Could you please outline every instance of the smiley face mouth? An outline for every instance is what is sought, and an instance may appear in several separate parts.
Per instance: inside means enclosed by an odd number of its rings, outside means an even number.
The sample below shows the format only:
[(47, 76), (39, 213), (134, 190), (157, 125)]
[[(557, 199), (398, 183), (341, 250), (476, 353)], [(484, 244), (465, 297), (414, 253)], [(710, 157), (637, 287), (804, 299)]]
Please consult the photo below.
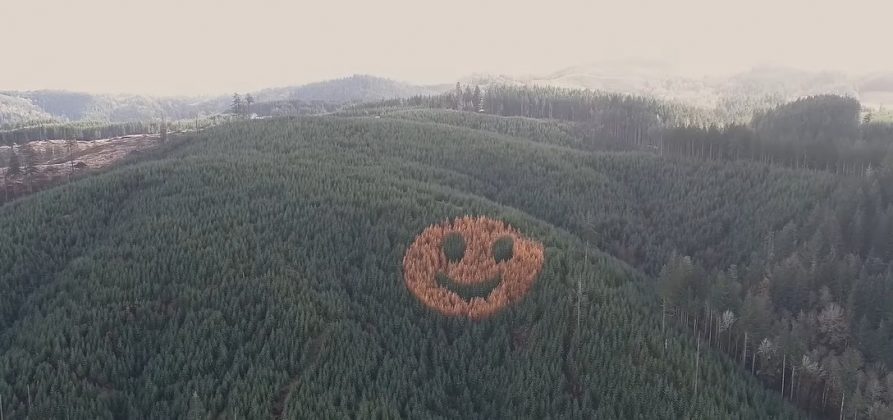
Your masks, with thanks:
[(436, 282), (439, 286), (456, 294), (467, 301), (476, 298), (487, 298), (495, 288), (499, 286), (502, 282), (501, 276), (497, 276), (478, 283), (470, 284), (463, 284), (456, 281), (451, 278), (446, 274), (442, 272), (438, 272), (435, 277)]

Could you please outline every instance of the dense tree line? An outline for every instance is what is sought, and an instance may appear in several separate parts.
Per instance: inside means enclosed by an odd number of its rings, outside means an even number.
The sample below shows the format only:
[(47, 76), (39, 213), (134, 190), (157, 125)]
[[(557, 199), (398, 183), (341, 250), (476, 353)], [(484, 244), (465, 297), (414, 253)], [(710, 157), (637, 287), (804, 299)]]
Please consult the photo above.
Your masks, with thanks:
[[(561, 129), (574, 138), (578, 147), (596, 150), (642, 150), (670, 156), (680, 156), (705, 160), (749, 160), (798, 168), (808, 168), (852, 175), (863, 175), (883, 165), (890, 155), (893, 142), (893, 124), (860, 120), (860, 104), (852, 98), (830, 95), (812, 96), (756, 112), (751, 121), (726, 124), (711, 112), (649, 98), (567, 89), (494, 85), (483, 93), (484, 112), (497, 115), (525, 117), (566, 121), (566, 126)], [(466, 91), (459, 90), (455, 93), (378, 102), (355, 107), (344, 114), (351, 115), (405, 113), (407, 108), (458, 108), (469, 109), (465, 103)], [(476, 120), (473, 116), (456, 116), (452, 119)]]
[(9, 145), (17, 143), (21, 144), (31, 141), (64, 139), (91, 140), (135, 134), (159, 133), (161, 123), (148, 123), (136, 122), (115, 124), (101, 123), (58, 123), (42, 124), (6, 131), (0, 131), (0, 144)]
[(713, 126), (705, 128), (694, 126), (680, 127), (667, 130), (661, 146), (661, 153), (715, 160), (731, 160), (746, 159), (800, 168), (808, 168), (852, 175), (865, 175), (884, 165), (893, 151), (893, 125), (884, 123), (859, 123), (860, 105), (854, 99), (829, 95), (823, 95), (801, 99), (757, 115), (750, 125)]
[(793, 220), (770, 232), (745, 265), (724, 267), (676, 255), (670, 258), (662, 273), (664, 296), (669, 304), (683, 311), (686, 325), (691, 328), (700, 320), (700, 335), (709, 333), (711, 324), (724, 331), (730, 343), (716, 342), (771, 386), (784, 392), (791, 400), (829, 414), (880, 419), (893, 417), (893, 374), (885, 367), (893, 365), (893, 272), (893, 206), (891, 190), (893, 170), (886, 168), (863, 179), (842, 182), (827, 199), (820, 202), (801, 219)]
[(387, 117), (422, 122), (443, 124), (456, 127), (462, 127), (507, 135), (519, 139), (526, 139), (531, 141), (580, 149), (587, 147), (582, 139), (578, 137), (575, 126), (569, 123), (558, 121), (550, 121), (521, 117), (502, 117), (498, 118), (484, 114), (475, 114), (445, 109), (401, 109), (382, 112), (382, 116)]
[(833, 95), (819, 95), (799, 99), (756, 114), (751, 124), (761, 137), (770, 138), (779, 143), (793, 143), (799, 145), (833, 143), (837, 141), (853, 141), (859, 137), (859, 130), (861, 105), (856, 99)]
[(341, 106), (327, 102), (319, 101), (285, 100), (279, 101), (266, 101), (254, 103), (251, 108), (252, 112), (263, 117), (273, 117), (296, 116), (322, 114), (337, 111)]
[(82, 141), (102, 139), (137, 134), (158, 134), (165, 128), (172, 132), (179, 131), (191, 131), (203, 129), (215, 124), (226, 122), (229, 118), (222, 116), (187, 120), (179, 120), (175, 121), (155, 120), (143, 122), (114, 123), (96, 122), (78, 122), (62, 123), (52, 122), (35, 124), (8, 130), (0, 130), (0, 145), (22, 144), (33, 141), (48, 140), (78, 140)]
[[(160, 157), (33, 195), (0, 208), (0, 333), (0, 389), (6, 418), (216, 417), (221, 418), (441, 417), (686, 418), (794, 418), (804, 416), (727, 360), (670, 325), (663, 327), (652, 281), (628, 265), (595, 250), (595, 245), (644, 267), (661, 264), (676, 247), (694, 255), (707, 244), (725, 252), (715, 257), (720, 264), (739, 260), (767, 228), (791, 219), (812, 199), (823, 197), (831, 179), (742, 165), (731, 168), (696, 162), (672, 162), (643, 154), (597, 155), (478, 129), (392, 119), (321, 117), (240, 122), (205, 130)], [(406, 248), (427, 225), (466, 214), (486, 215), (509, 223), (545, 246), (544, 270), (524, 299), (485, 321), (447, 318), (418, 302), (405, 287), (400, 266)], [(730, 221), (753, 224), (753, 230), (727, 235)], [(740, 195), (753, 203), (740, 209), (720, 207)]]
[(487, 89), (484, 97), (485, 111), (492, 114), (506, 116), (520, 116), (570, 121), (575, 123), (577, 135), (592, 144), (603, 144), (640, 149), (652, 149), (659, 144), (664, 128), (686, 124), (700, 124), (707, 118), (696, 110), (680, 105), (643, 97), (578, 90), (544, 87), (524, 87), (496, 85)]
[(703, 124), (710, 120), (705, 114), (693, 108), (649, 98), (589, 91), (542, 87), (525, 87), (501, 85), (493, 85), (482, 91), (480, 99), (475, 100), (476, 91), (467, 86), (464, 90), (458, 85), (455, 92), (432, 96), (421, 96), (368, 103), (355, 106), (346, 111), (345, 115), (366, 115), (410, 108), (440, 108), (478, 111), (501, 116), (513, 116), (567, 121), (572, 123), (574, 135), (589, 149), (657, 149), (664, 128), (686, 124)]

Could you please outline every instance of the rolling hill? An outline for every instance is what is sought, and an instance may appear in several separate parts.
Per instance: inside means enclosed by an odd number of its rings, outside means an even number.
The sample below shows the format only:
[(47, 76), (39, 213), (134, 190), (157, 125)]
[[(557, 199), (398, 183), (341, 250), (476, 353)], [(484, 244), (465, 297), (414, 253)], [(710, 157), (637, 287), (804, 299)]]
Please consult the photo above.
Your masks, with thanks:
[[(146, 418), (308, 418), (312, 417), (411, 418), (797, 418), (805, 416), (722, 355), (684, 333), (684, 325), (665, 321), (650, 274), (675, 248), (695, 251), (707, 244), (732, 251), (716, 257), (723, 263), (745, 260), (753, 242), (826, 195), (833, 179), (790, 170), (671, 161), (639, 153), (591, 153), (553, 135), (527, 136), (547, 129), (532, 120), (477, 115), (469, 122), (448, 113), (426, 119), (418, 111), (375, 118), (313, 117), (236, 122), (170, 141), (132, 164), (0, 206), (0, 289), (0, 388), (7, 417)], [(426, 226), (463, 215), (484, 215), (507, 222), (544, 246), (545, 266), (527, 296), (501, 312), (480, 321), (445, 316), (422, 305), (405, 287), (401, 265), (406, 248)], [(754, 226), (730, 235), (726, 229), (731, 221)], [(700, 200), (680, 200), (695, 193)]]
[(275, 88), (260, 90), (254, 94), (260, 101), (273, 100), (291, 100), (295, 99), (309, 102), (318, 101), (333, 103), (364, 102), (398, 98), (404, 98), (419, 95), (431, 95), (449, 91), (453, 86), (449, 84), (425, 86), (421, 86), (369, 75), (355, 75), (348, 77), (312, 83), (293, 87)]

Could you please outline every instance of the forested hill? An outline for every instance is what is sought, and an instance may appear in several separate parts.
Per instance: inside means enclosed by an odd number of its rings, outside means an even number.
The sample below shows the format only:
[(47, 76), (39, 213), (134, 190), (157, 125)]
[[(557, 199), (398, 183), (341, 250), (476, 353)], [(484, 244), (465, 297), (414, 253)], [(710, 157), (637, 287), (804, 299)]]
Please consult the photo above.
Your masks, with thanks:
[(849, 175), (865, 175), (881, 167), (893, 167), (893, 124), (863, 106), (853, 98), (835, 95), (820, 95), (805, 97), (754, 113), (747, 117), (747, 123), (724, 121), (709, 111), (653, 98), (601, 92), (544, 87), (524, 87), (496, 84), (485, 89), (458, 86), (453, 92), (432, 96), (422, 96), (360, 104), (343, 110), (343, 115), (367, 115), (406, 111), (410, 109), (437, 109), (474, 110), (480, 113), (560, 121), (561, 130), (574, 135), (580, 148), (591, 150), (631, 150), (703, 160), (732, 162), (747, 160), (796, 168), (806, 168)]
[[(889, 125), (857, 121), (858, 103), (834, 96), (809, 98), (786, 105), (761, 117), (755, 131), (769, 147), (747, 147), (748, 127), (681, 130), (694, 153), (669, 149), (633, 169), (613, 170), (610, 180), (628, 179), (626, 200), (610, 193), (592, 197), (594, 186), (575, 189), (574, 199), (564, 200), (549, 194), (541, 200), (561, 208), (549, 220), (564, 225), (618, 257), (655, 275), (667, 316), (730, 357), (772, 389), (814, 413), (889, 418), (893, 413), (893, 374), (885, 368), (893, 363), (893, 338), (891, 334), (893, 286), (893, 161), (890, 146), (893, 141)], [(389, 111), (385, 116), (493, 131), (578, 149), (593, 146), (585, 139), (573, 139), (574, 125), (568, 122), (472, 115), (446, 110)], [(637, 155), (596, 155), (592, 157), (611, 166)], [(545, 178), (542, 184), (528, 186), (531, 190), (549, 191), (563, 180)], [(587, 203), (622, 203), (622, 209), (609, 211)], [(872, 159), (860, 167), (848, 159), (861, 154)], [(760, 159), (745, 156), (752, 149)], [(604, 221), (606, 214), (623, 214)]]
[(300, 100), (309, 102), (318, 101), (333, 103), (362, 102), (398, 98), (404, 98), (419, 95), (429, 95), (441, 93), (448, 91), (453, 87), (449, 84), (424, 86), (411, 84), (369, 75), (353, 75), (353, 76), (306, 84), (301, 86), (265, 89), (259, 91), (254, 95), (263, 100)]
[(0, 128), (33, 125), (37, 123), (79, 121), (124, 122), (150, 121), (165, 118), (172, 120), (188, 118), (220, 112), (216, 104), (201, 98), (165, 98), (140, 95), (118, 95), (94, 94), (54, 90), (39, 90), (22, 92), (10, 91), (0, 92)]
[[(496, 117), (455, 124), (446, 116), (433, 123), (415, 114), (380, 118), (313, 117), (237, 122), (171, 141), (140, 162), (0, 206), (0, 326), (0, 390), (5, 418), (398, 418), (797, 418), (806, 416), (731, 361), (663, 314), (651, 272), (677, 249), (711, 255), (718, 265), (742, 261), (766, 233), (808, 210), (834, 188), (834, 178), (781, 168), (672, 161), (645, 154), (584, 152), (543, 132), (537, 121)], [(421, 304), (405, 287), (401, 263), (408, 246), (426, 226), (463, 215), (483, 215), (505, 221), (544, 246), (546, 264), (524, 299), (490, 318), (477, 321), (448, 317)]]

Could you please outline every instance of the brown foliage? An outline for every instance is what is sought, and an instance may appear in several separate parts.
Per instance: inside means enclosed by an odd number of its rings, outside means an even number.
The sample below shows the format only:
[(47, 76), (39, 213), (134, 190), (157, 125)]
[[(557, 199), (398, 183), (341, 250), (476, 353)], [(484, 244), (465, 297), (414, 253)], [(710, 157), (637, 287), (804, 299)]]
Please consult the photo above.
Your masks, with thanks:
[[(523, 236), (504, 222), (483, 217), (464, 216), (456, 219), (451, 223), (447, 222), (427, 227), (408, 249), (403, 260), (404, 276), (408, 289), (424, 304), (446, 315), (453, 316), (464, 316), (476, 320), (491, 316), (511, 303), (518, 301), (527, 293), (543, 267), (544, 259), (544, 250), (541, 244)], [(457, 283), (467, 285), (479, 284), (495, 277), (501, 277), (501, 283), (493, 289), (487, 298), (464, 299), (454, 292), (439, 286), (435, 277), (438, 272), (444, 273)], [(444, 237), (451, 232), (457, 232), (466, 240), (465, 256), (457, 262), (449, 262), (442, 249)], [(513, 257), (507, 261), (497, 262), (492, 255), (492, 245), (499, 239), (509, 235), (514, 241)]]

